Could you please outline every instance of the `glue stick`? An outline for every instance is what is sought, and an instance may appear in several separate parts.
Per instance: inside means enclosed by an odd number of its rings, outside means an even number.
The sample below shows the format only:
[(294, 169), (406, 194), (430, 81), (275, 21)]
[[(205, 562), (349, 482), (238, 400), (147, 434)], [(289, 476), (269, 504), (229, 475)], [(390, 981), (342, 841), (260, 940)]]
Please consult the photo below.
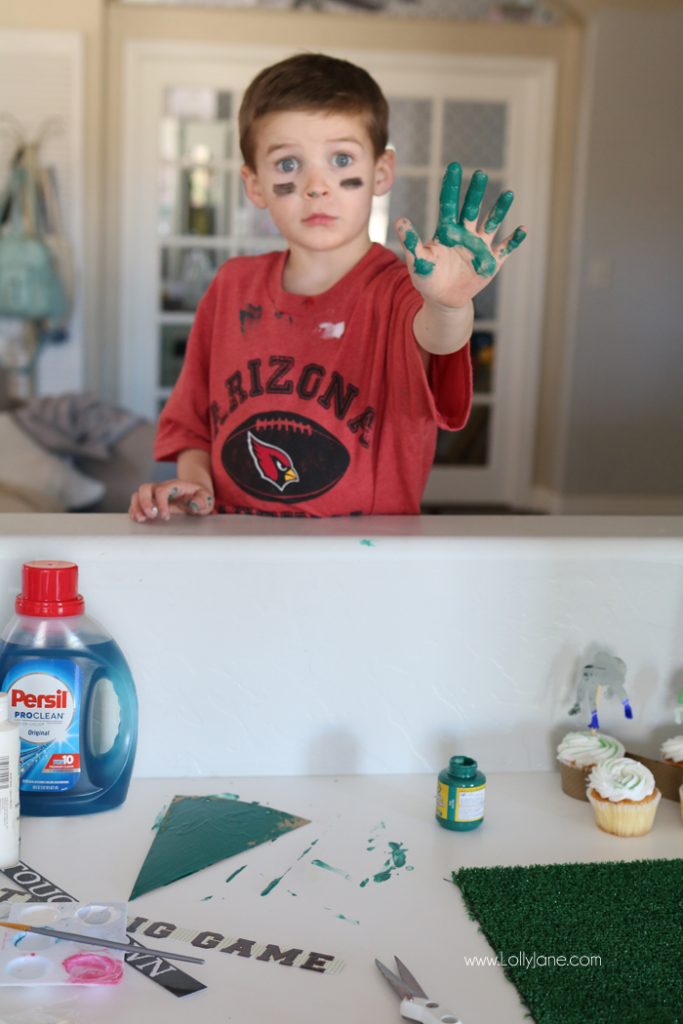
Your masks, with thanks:
[(9, 720), (9, 698), (7, 693), (0, 693), (0, 869), (17, 865), (19, 861), (20, 829), (19, 824), (20, 814), (19, 791), (20, 764), (19, 760), (20, 748), (19, 728), (14, 722)]

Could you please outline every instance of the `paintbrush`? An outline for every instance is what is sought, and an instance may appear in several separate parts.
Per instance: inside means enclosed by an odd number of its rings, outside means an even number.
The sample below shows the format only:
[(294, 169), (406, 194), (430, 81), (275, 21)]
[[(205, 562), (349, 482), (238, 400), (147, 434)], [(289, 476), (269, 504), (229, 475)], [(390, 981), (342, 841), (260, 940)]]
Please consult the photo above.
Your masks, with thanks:
[(200, 964), (205, 963), (205, 959), (177, 953), (151, 949), (147, 947), (134, 945), (130, 943), (116, 941), (65, 931), (13, 922), (0, 921), (0, 926), (24, 932), (30, 932), (58, 939), (121, 950), (125, 952), (138, 952), (142, 954), (151, 954), (169, 960), (179, 960)]

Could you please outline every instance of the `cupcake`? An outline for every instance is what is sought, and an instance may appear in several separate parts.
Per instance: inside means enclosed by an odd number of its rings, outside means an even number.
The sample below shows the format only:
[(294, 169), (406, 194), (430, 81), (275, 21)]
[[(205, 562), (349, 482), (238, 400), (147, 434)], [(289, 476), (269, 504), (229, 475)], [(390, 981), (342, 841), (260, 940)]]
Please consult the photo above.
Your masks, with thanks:
[(622, 757), (624, 753), (624, 745), (612, 737), (587, 730), (571, 732), (566, 735), (557, 747), (557, 756), (560, 766), (562, 789), (566, 794), (578, 799), (587, 800), (586, 791), (588, 776), (592, 768), (612, 758)]
[(588, 787), (588, 798), (593, 808), (597, 825), (602, 830), (618, 836), (640, 836), (650, 832), (661, 797), (660, 791), (656, 788), (653, 774), (646, 766), (631, 758), (619, 757), (595, 766), (590, 773)]
[(683, 736), (675, 736), (663, 742), (661, 746), (661, 754), (666, 764), (674, 765), (676, 767), (683, 768)]

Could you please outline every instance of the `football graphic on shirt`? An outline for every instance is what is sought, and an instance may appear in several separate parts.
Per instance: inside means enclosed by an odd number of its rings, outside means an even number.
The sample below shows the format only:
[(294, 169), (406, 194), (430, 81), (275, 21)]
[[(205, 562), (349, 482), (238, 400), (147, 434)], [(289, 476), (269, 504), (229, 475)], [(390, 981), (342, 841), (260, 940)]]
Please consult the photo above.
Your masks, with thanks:
[(223, 466), (233, 481), (248, 494), (263, 500), (290, 503), (310, 500), (327, 492), (341, 480), (349, 465), (350, 457), (346, 447), (329, 431), (311, 419), (292, 413), (273, 412), (253, 415), (237, 427), (224, 442), (221, 455)]

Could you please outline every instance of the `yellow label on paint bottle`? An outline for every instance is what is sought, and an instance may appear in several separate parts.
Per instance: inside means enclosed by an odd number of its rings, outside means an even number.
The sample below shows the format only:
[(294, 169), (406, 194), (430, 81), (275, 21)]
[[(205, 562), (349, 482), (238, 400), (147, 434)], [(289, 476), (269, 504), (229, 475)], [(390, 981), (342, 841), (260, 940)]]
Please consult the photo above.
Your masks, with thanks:
[(448, 808), (449, 786), (441, 782), (437, 782), (437, 791), (436, 812), (437, 816), (444, 819), (448, 819)]

